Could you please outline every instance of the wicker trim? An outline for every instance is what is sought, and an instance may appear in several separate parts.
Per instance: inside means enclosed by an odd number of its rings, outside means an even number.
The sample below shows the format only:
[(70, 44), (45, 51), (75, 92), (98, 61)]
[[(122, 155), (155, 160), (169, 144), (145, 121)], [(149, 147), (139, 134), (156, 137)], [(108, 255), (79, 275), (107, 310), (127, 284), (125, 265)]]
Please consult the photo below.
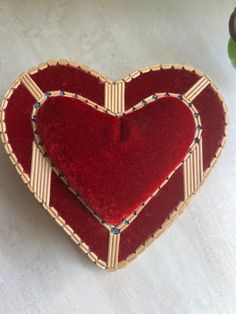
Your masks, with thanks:
[(112, 232), (110, 232), (109, 235), (108, 256), (107, 261), (107, 266), (110, 270), (114, 270), (117, 269), (118, 265), (119, 246), (120, 240), (120, 234), (115, 234)]
[[(208, 176), (211, 170), (216, 163), (224, 147), (226, 140), (228, 129), (228, 122), (227, 109), (225, 101), (222, 95), (219, 90), (213, 82), (210, 77), (205, 74), (199, 70), (196, 69), (191, 66), (179, 65), (155, 65), (150, 67), (149, 70), (172, 69), (170, 68), (180, 69), (184, 69), (188, 71), (197, 73), (199, 76), (203, 76), (207, 78), (210, 83), (205, 86), (210, 85), (211, 87), (216, 93), (221, 102), (225, 115), (225, 126), (224, 135), (214, 157), (211, 162), (208, 168), (204, 171), (202, 180), (198, 188), (198, 190)], [(118, 269), (122, 268), (126, 265), (133, 260), (142, 252), (170, 226), (184, 210), (187, 206), (196, 192), (196, 191), (183, 202), (180, 202), (176, 208), (171, 212), (168, 218), (166, 218), (161, 227), (156, 230), (149, 238), (132, 253), (125, 259), (119, 262), (117, 268)], [(131, 74), (125, 78), (128, 83), (132, 80), (132, 74)], [(140, 74), (142, 73), (140, 70)]]
[[(184, 163), (192, 160), (191, 157), (198, 148), (199, 144), (194, 141), (198, 140), (200, 144), (201, 142), (202, 127), (200, 117), (198, 112), (192, 103), (188, 102), (184, 96), (172, 93), (156, 93), (146, 98), (131, 108), (125, 111), (115, 115), (120, 116), (130, 114), (135, 110), (139, 110), (156, 100), (165, 97), (173, 97), (180, 98), (182, 101), (188, 108), (191, 112), (195, 123), (195, 131), (194, 140), (192, 144), (190, 145), (189, 150), (183, 161), (180, 162), (177, 166), (168, 176), (157, 190), (147, 199), (129, 216), (116, 226), (119, 230), (121, 232), (126, 229), (131, 222), (136, 219), (139, 214), (152, 198), (154, 198), (157, 194), (165, 185), (169, 181), (171, 177), (180, 166)], [(32, 119), (32, 126), (36, 144), (44, 157), (51, 165), (52, 170), (58, 175), (68, 188), (85, 206), (102, 225), (109, 231), (115, 226), (104, 221), (83, 199), (76, 190), (69, 185), (68, 181), (62, 172), (58, 168), (53, 165), (47, 155), (44, 144), (41, 139), (37, 129), (37, 114), (40, 109), (49, 97), (57, 97), (61, 96), (66, 97), (79, 99), (88, 105), (99, 111), (109, 114), (114, 115), (112, 111), (100, 106), (93, 102), (79, 95), (66, 92), (62, 91), (50, 91), (45, 94), (34, 106), (32, 112), (31, 121)], [(189, 172), (185, 175), (191, 180), (191, 175), (193, 175), (193, 172)]]
[(122, 81), (110, 82), (105, 82), (105, 108), (107, 108), (112, 112), (117, 113), (115, 114), (123, 113), (125, 109), (124, 105), (125, 85), (124, 81), (120, 80)]
[[(88, 254), (89, 259), (102, 269), (106, 269), (107, 267), (106, 262), (98, 258), (96, 254), (90, 250), (89, 246), (84, 242), (80, 238), (69, 225), (67, 225), (65, 220), (58, 214), (57, 210), (53, 207), (48, 206), (47, 202), (39, 197), (37, 195), (34, 191), (32, 185), (32, 181), (30, 184), (30, 178), (28, 174), (24, 172), (24, 169), (18, 161), (16, 156), (8, 140), (7, 132), (6, 128), (5, 119), (5, 110), (8, 104), (8, 100), (12, 95), (14, 91), (21, 83), (20, 77), (19, 79), (18, 77), (7, 91), (4, 96), (4, 98), (1, 104), (0, 111), (0, 121), (1, 139), (4, 145), (5, 150), (18, 173), (21, 177), (23, 181), (27, 186), (29, 190), (33, 193), (38, 202), (43, 206), (56, 222), (70, 237), (80, 248), (87, 256)], [(28, 73), (31, 74), (36, 73), (40, 68), (34, 68), (30, 69)], [(37, 100), (41, 98), (37, 93), (32, 94)], [(43, 64), (43, 68), (47, 67), (46, 64)], [(26, 84), (23, 85), (27, 87)]]
[(207, 77), (202, 76), (200, 80), (198, 81), (185, 93), (185, 97), (191, 102), (207, 87), (210, 83), (210, 82)]
[(37, 195), (48, 207), (50, 203), (50, 199), (51, 177), (51, 167), (50, 162), (44, 158), (40, 150), (34, 140), (32, 147), (32, 157), (31, 166), (30, 185), (36, 196)]
[[(4, 145), (5, 150), (14, 166), (24, 182), (32, 193), (35, 194), (32, 189), (29, 183), (30, 179), (17, 159), (8, 140), (5, 122), (5, 110), (9, 99), (14, 91), (21, 83), (19, 78), (17, 78), (6, 93), (2, 102), (0, 110), (0, 121), (1, 139)], [(38, 200), (48, 212), (70, 237), (81, 249), (97, 265), (103, 269), (108, 268), (106, 262), (99, 259), (94, 253), (90, 251), (88, 246), (82, 241), (78, 235), (74, 233), (73, 229), (59, 216), (55, 208), (49, 207), (42, 201), (38, 199)], [(227, 113), (226, 105), (223, 98), (218, 89), (211, 80), (211, 79), (200, 71), (191, 66), (176, 64), (165, 64), (161, 65), (151, 65), (153, 66), (143, 68), (128, 75), (123, 80), (124, 82), (128, 82), (137, 77), (142, 73), (146, 73), (150, 71), (158, 71), (162, 69), (184, 69), (187, 71), (196, 73), (200, 76), (205, 76), (210, 81), (210, 85), (217, 94), (218, 97), (221, 101), (225, 114)], [(177, 208), (173, 210), (169, 217), (165, 221), (162, 226), (152, 235), (147, 239), (143, 245), (138, 248), (123, 261), (118, 263), (117, 268), (120, 268), (124, 266), (141, 252), (171, 224), (183, 210), (190, 200), (192, 198), (190, 197), (179, 204)], [(102, 83), (107, 82), (111, 82), (115, 83), (116, 81), (109, 80), (105, 77), (97, 72), (93, 71), (87, 67), (75, 62), (64, 60), (50, 60), (46, 63), (41, 63), (38, 67), (30, 69), (27, 73), (30, 75), (38, 72), (38, 71), (57, 64), (69, 65), (73, 67), (78, 68), (90, 74), (100, 80)], [(211, 162), (208, 168), (204, 173), (204, 177), (201, 183), (201, 185), (216, 162), (224, 146), (227, 132), (227, 117), (226, 115), (225, 129), (225, 133), (220, 144), (215, 156)]]
[(184, 162), (183, 166), (184, 178), (184, 191), (185, 199), (186, 199), (194, 193), (200, 185), (203, 178), (203, 160), (202, 155), (203, 157), (202, 148), (202, 138), (201, 138), (198, 145), (195, 148), (189, 156)]
[[(109, 231), (114, 226), (102, 220), (99, 216), (80, 196), (78, 192), (69, 185), (67, 180), (63, 173), (58, 168), (53, 165), (51, 161), (48, 157), (47, 153), (45, 150), (44, 143), (42, 142), (38, 133), (36, 122), (38, 110), (42, 107), (46, 100), (50, 97), (57, 97), (62, 96), (70, 98), (75, 98), (81, 100), (88, 105), (103, 113), (114, 115), (114, 113), (101, 106), (100, 106), (86, 98), (82, 96), (62, 91), (51, 91), (46, 93), (43, 97), (38, 100), (33, 107), (31, 118), (33, 131), (35, 140), (34, 142), (38, 149), (41, 153), (42, 158), (49, 164), (52, 170), (64, 183), (67, 188), (80, 200), (87, 209), (99, 222), (99, 223)], [(46, 193), (50, 195), (50, 191)]]
[(20, 81), (27, 89), (36, 100), (39, 100), (42, 96), (43, 98), (43, 93), (36, 83), (35, 83), (29, 75), (28, 73), (25, 73), (20, 76)]

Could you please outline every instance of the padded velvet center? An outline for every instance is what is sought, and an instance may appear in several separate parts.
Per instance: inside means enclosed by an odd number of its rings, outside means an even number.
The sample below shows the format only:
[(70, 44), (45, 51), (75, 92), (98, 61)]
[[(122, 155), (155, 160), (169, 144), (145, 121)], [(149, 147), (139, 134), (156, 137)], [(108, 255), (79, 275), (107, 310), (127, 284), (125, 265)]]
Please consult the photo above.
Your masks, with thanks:
[(172, 171), (184, 158), (194, 138), (195, 127), (192, 113), (182, 101), (174, 97), (166, 97), (158, 99), (138, 110), (120, 117), (116, 117), (100, 112), (77, 99), (57, 96), (59, 97), (49, 97), (38, 112), (37, 121), (39, 134), (51, 161), (65, 176), (70, 186), (76, 190), (84, 201), (105, 221), (116, 225), (132, 213), (148, 198), (154, 193)]

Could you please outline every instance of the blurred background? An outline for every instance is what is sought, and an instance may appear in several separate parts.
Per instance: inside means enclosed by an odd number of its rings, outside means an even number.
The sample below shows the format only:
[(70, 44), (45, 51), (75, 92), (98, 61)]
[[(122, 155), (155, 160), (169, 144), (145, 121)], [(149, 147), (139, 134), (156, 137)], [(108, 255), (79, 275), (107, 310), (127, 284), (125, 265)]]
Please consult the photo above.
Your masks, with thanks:
[(53, 0), (49, 1), (11, 0), (0, 0), (0, 98), (20, 73), (48, 59), (61, 58), (77, 61), (90, 67), (113, 79), (119, 79), (141, 67), (159, 63), (175, 63), (190, 64), (202, 70), (212, 78), (223, 94), (228, 105), (230, 122), (228, 141), (221, 157), (208, 179), (182, 215), (162, 236), (137, 259), (124, 269), (111, 273), (96, 269), (53, 221), (26, 189), (1, 146), (0, 151), (0, 313), (156, 313), (160, 314), (219, 313), (236, 313), (236, 112), (236, 70), (232, 65), (227, 50), (229, 38), (228, 22), (236, 1), (208, 0), (145, 0), (111, 0), (85, 1)]

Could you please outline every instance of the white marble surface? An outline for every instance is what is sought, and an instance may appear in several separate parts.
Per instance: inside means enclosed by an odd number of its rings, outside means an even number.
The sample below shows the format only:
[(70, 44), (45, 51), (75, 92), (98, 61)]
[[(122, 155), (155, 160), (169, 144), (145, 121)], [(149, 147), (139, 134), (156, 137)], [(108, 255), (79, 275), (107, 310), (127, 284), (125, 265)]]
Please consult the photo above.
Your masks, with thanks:
[(37, 203), (22, 183), (9, 161), (1, 145), (0, 154), (0, 313), (154, 313), (163, 314), (216, 313), (236, 313), (236, 70), (232, 68), (227, 56), (228, 31), (227, 26), (228, 18), (235, 4), (232, 0), (162, 0), (79, 1), (53, 0), (49, 1), (11, 0), (0, 0), (0, 95), (2, 96), (11, 83), (21, 72), (50, 58), (65, 58), (79, 61), (115, 79), (119, 78), (143, 66), (155, 63), (178, 63), (191, 64), (201, 69), (213, 78), (223, 93), (229, 106), (230, 124), (228, 141), (224, 152), (210, 176), (188, 208), (170, 229), (129, 266), (117, 272), (105, 272), (94, 267)]

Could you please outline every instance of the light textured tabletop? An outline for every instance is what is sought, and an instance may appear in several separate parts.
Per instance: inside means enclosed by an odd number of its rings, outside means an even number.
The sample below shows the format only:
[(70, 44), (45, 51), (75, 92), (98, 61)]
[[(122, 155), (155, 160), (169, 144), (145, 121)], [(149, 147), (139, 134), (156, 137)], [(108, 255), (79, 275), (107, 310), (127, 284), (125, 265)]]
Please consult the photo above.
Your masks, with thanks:
[(48, 59), (64, 58), (85, 64), (113, 79), (117, 79), (144, 66), (159, 63), (176, 63), (191, 64), (208, 74), (220, 88), (228, 104), (230, 121), (229, 134), (225, 149), (208, 179), (185, 211), (172, 226), (141, 255), (127, 267), (116, 272), (103, 271), (94, 266), (80, 251), (35, 200), (26, 188), (10, 163), (1, 145), (0, 156), (0, 313), (158, 313), (162, 314), (215, 313), (236, 313), (236, 69), (232, 68), (227, 55), (228, 29), (228, 20), (236, 2), (232, 0), (162, 0), (78, 1), (54, 0), (48, 1), (14, 0), (0, 0), (0, 73), (1, 79), (0, 92), (1, 96), (20, 73)]

